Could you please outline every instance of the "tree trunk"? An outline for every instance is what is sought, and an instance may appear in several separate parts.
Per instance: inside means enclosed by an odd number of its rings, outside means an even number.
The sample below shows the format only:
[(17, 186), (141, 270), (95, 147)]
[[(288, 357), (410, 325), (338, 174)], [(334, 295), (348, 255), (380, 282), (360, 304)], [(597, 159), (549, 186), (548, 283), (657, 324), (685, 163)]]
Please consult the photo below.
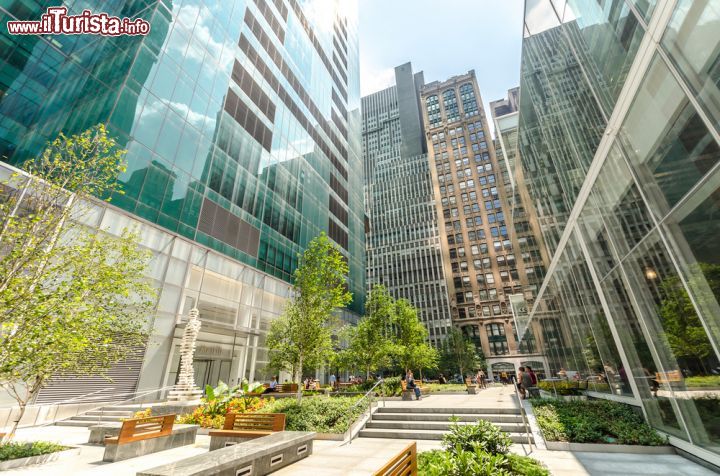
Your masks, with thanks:
[(296, 374), (294, 378), (298, 385), (297, 402), (300, 403), (302, 399), (302, 395), (304, 387), (302, 381), (303, 360), (302, 356), (301, 356), (296, 367)]
[(19, 413), (17, 419), (12, 424), (8, 432), (0, 442), (5, 443), (11, 441), (14, 437), (20, 422), (25, 413), (28, 404), (39, 391), (42, 386), (42, 380), (38, 378), (28, 392), (24, 396), (24, 398), (21, 397), (20, 393), (15, 390), (11, 391), (17, 402), (19, 407)]

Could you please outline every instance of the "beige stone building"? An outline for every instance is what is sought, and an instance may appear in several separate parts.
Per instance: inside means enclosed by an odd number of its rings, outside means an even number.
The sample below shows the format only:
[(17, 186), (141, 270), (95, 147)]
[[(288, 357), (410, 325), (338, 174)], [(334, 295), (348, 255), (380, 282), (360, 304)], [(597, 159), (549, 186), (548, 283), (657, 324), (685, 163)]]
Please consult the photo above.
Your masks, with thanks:
[(488, 362), (488, 370), (494, 374), (504, 371), (513, 372), (521, 365), (528, 364), (542, 373), (546, 365), (542, 352), (546, 336), (533, 324), (521, 342), (516, 334), (515, 323), (509, 301), (511, 295), (522, 296), (530, 306), (536, 291), (536, 275), (544, 271), (538, 268), (536, 260), (525, 258), (513, 228), (511, 215), (513, 194), (507, 165), (497, 157), (474, 71), (441, 82), (437, 81), (424, 85), (421, 90), (421, 103), (440, 230), (441, 248), (451, 306), (452, 321), (483, 350)]

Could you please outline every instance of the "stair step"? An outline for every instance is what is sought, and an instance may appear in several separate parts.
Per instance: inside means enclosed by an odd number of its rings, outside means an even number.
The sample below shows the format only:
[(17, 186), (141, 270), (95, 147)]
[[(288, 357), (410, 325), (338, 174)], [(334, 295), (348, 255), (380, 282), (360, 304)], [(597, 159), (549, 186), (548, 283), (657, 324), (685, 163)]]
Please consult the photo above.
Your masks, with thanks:
[[(359, 432), (359, 437), (374, 438), (411, 439), (420, 440), (441, 440), (443, 436), (446, 432), (438, 430), (408, 430), (386, 429), (364, 429)], [(513, 443), (527, 443), (528, 439), (526, 434), (518, 433), (507, 433)]]
[(373, 415), (373, 420), (417, 421), (429, 421), (448, 422), (451, 417), (456, 417), (461, 422), (474, 422), (480, 419), (489, 421), (495, 423), (522, 423), (522, 418), (520, 414), (515, 415), (511, 414), (476, 414), (454, 413), (392, 413), (378, 412)]
[(85, 416), (117, 416), (125, 418), (132, 418), (135, 412), (131, 411), (109, 410), (102, 411), (101, 409), (96, 411), (89, 411), (83, 414)]
[(520, 409), (515, 407), (487, 408), (441, 408), (419, 407), (380, 407), (378, 410), (379, 413), (409, 413), (452, 414), (456, 413), (469, 414), (505, 414), (520, 415)]
[(127, 417), (121, 416), (97, 416), (79, 415), (71, 418), (70, 421), (95, 422), (118, 422), (128, 418), (132, 418), (132, 415)]
[[(365, 428), (372, 429), (387, 429), (410, 430), (439, 430), (445, 432), (450, 430), (452, 423), (448, 422), (390, 421), (371, 421), (367, 423)], [(508, 433), (517, 432), (522, 432), (524, 429), (524, 425), (517, 423), (494, 424), (501, 430)], [(461, 425), (472, 423), (459, 423)]]
[(61, 420), (63, 421), (59, 421), (55, 422), (55, 426), (81, 427), (88, 427), (92, 426), (98, 422), (81, 421), (67, 420)]

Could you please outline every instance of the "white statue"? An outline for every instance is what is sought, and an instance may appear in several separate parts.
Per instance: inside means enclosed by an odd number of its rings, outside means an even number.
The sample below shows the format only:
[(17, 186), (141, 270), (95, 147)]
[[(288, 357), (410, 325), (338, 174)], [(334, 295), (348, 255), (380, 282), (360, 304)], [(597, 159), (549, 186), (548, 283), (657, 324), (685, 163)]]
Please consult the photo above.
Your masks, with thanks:
[(180, 369), (178, 381), (174, 388), (170, 393), (169, 400), (191, 400), (199, 398), (202, 393), (200, 389), (195, 386), (194, 377), (194, 369), (193, 364), (196, 342), (201, 325), (199, 318), (199, 312), (197, 308), (190, 309), (188, 320), (185, 327), (180, 347)]

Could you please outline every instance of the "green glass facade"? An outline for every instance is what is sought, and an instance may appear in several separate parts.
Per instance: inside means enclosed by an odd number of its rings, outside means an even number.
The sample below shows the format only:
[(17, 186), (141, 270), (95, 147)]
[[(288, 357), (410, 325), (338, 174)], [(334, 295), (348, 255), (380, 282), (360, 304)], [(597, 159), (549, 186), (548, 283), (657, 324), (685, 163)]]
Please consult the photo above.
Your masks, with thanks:
[[(720, 92), (719, 88), (720, 6), (711, 1), (555, 1), (527, 0), (520, 92), (519, 156), (526, 185), (551, 263), (531, 315), (557, 343), (545, 350), (553, 374), (562, 369), (587, 381), (592, 396), (617, 399), (639, 406), (650, 423), (670, 436), (671, 443), (716, 465), (720, 462), (720, 247), (717, 242), (720, 183)], [(557, 313), (557, 319), (542, 318), (548, 308)]]
[(350, 309), (361, 313), (365, 290), (364, 235), (360, 135), (358, 51), (356, 13), (348, 2), (330, 2), (322, 7), (300, 0), (195, 0), (63, 1), (72, 15), (85, 8), (122, 17), (140, 17), (152, 23), (148, 37), (52, 36), (10, 36), (5, 28), (8, 20), (37, 20), (47, 7), (59, 2), (7, 0), (0, 5), (0, 157), (19, 167), (61, 131), (71, 135), (101, 122), (127, 151), (128, 171), (118, 178), (125, 193), (111, 198), (113, 205), (288, 283), (297, 264), (297, 255), (313, 237), (324, 231), (341, 246), (350, 263), (349, 286), (355, 297)]

